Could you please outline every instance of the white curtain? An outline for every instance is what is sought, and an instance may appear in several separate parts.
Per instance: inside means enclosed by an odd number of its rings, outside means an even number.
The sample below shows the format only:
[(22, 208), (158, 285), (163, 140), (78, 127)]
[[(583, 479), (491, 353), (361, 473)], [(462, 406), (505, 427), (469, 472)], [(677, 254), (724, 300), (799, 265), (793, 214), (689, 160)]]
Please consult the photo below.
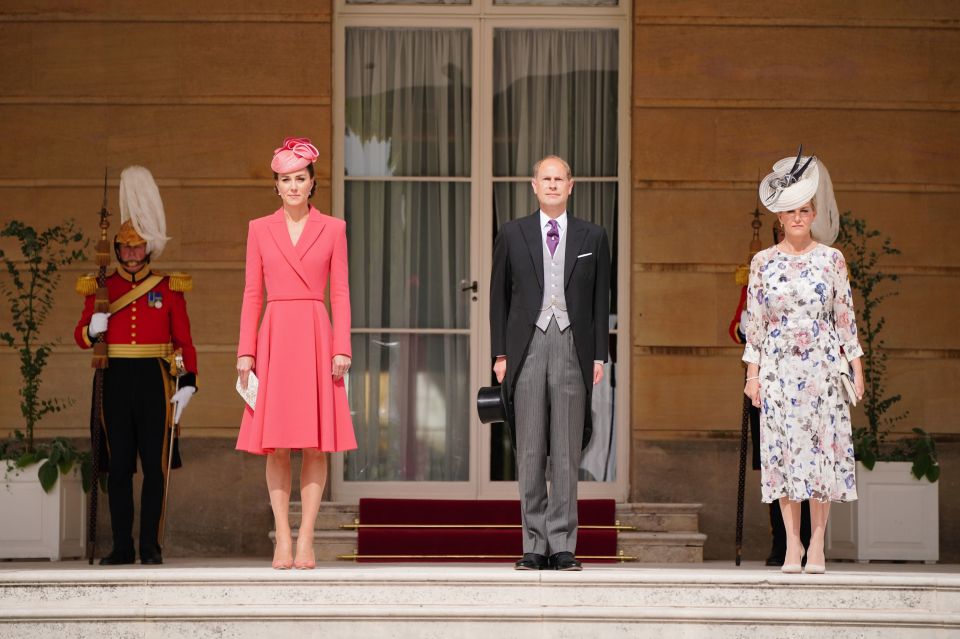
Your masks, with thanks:
[[(345, 161), (349, 175), (446, 176), (469, 176), (471, 147), (471, 40), (469, 31), (461, 29), (412, 29), (348, 28), (346, 40), (346, 140), (357, 139), (361, 144), (347, 144)], [(380, 157), (383, 150), (375, 147), (388, 142), (389, 159), (384, 163)], [(377, 150), (373, 157), (363, 157), (371, 149)]]
[[(345, 479), (372, 481), (467, 481), (469, 474), (469, 337), (462, 334), (412, 334), (390, 330), (403, 328), (468, 329), (469, 297), (460, 291), (460, 280), (469, 277), (470, 190), (467, 182), (438, 181), (430, 178), (470, 176), (470, 92), (471, 44), (468, 30), (348, 28), (346, 42), (345, 212), (349, 246), (352, 317), (354, 328), (383, 328), (383, 332), (354, 334), (350, 397), (359, 448), (345, 456)], [(409, 180), (369, 180), (385, 176), (411, 176)]]
[[(610, 239), (614, 268), (617, 260), (617, 182), (592, 181), (588, 179), (618, 176), (618, 31), (608, 29), (500, 29), (494, 35), (494, 176), (525, 179), (498, 181), (494, 186), (495, 227), (509, 220), (531, 214), (538, 206), (529, 184), (533, 163), (549, 153), (561, 156), (570, 163), (576, 183), (568, 206), (572, 215), (604, 226)], [(604, 381), (593, 390), (593, 438), (582, 459), (581, 478), (603, 481), (615, 480), (614, 411), (616, 388), (616, 364), (606, 366)], [(511, 447), (503, 434), (493, 431), (491, 479), (514, 479), (514, 470)], [(616, 326), (616, 297), (612, 294), (610, 326)], [(612, 270), (611, 293), (617, 290), (616, 268)]]

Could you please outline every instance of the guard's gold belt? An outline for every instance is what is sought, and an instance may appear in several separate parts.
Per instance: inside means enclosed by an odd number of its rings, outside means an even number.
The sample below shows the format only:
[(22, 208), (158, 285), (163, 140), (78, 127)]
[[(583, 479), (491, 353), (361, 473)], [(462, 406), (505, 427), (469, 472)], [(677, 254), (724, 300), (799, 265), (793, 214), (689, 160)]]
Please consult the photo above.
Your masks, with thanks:
[(167, 343), (165, 344), (108, 344), (108, 357), (113, 358), (142, 358), (165, 357), (169, 356), (174, 350), (172, 344)]

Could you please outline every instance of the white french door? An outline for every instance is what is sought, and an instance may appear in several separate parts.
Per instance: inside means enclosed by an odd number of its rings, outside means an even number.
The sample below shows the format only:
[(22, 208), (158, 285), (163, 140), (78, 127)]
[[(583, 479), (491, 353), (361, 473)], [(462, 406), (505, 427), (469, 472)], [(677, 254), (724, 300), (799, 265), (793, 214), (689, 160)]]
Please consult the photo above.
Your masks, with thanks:
[[(359, 450), (332, 457), (332, 499), (351, 502), (362, 496), (444, 498), (516, 498), (513, 454), (504, 429), (479, 424), (474, 406), (477, 387), (491, 384), (488, 287), (493, 239), (500, 224), (536, 209), (528, 181), (533, 162), (546, 153), (559, 153), (572, 163), (576, 180), (570, 211), (607, 227), (614, 253), (614, 273), (628, 273), (628, 192), (629, 20), (621, 16), (551, 18), (497, 15), (495, 7), (417, 7), (416, 15), (388, 15), (367, 6), (338, 13), (335, 33), (334, 212), (347, 220), (353, 324), (353, 363), (348, 388)], [(595, 437), (583, 457), (581, 496), (627, 497), (628, 361), (627, 318), (627, 279), (615, 276), (611, 294), (612, 358), (604, 383), (594, 390)]]

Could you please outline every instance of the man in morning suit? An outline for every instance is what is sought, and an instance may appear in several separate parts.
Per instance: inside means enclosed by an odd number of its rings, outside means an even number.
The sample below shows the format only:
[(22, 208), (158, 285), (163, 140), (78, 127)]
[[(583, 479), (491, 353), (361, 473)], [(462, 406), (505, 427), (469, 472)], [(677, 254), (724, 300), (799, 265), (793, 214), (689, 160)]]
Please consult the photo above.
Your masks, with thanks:
[[(574, 186), (569, 165), (557, 156), (546, 156), (535, 165), (532, 186), (541, 210), (502, 225), (494, 242), (490, 311), (492, 352), (497, 356), (493, 369), (499, 383), (506, 385), (508, 402), (512, 403), (523, 533), (523, 556), (514, 566), (519, 570), (581, 570), (581, 565), (575, 556), (577, 533), (577, 483), (582, 443), (588, 439), (591, 387), (601, 380), (608, 351), (610, 252), (604, 228), (569, 215), (565, 206)], [(547, 478), (547, 456), (552, 460)]]

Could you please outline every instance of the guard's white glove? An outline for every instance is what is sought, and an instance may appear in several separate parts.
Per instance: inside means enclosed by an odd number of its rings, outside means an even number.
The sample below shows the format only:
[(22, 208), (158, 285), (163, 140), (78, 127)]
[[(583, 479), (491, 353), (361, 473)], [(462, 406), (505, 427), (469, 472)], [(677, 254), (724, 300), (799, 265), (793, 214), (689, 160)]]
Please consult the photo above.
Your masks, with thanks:
[(177, 391), (171, 399), (170, 401), (174, 406), (174, 424), (179, 423), (183, 411), (196, 391), (196, 388), (192, 386), (184, 386)]
[(97, 312), (93, 314), (88, 325), (88, 334), (91, 339), (96, 339), (101, 334), (106, 332), (108, 327), (108, 320), (110, 313)]

